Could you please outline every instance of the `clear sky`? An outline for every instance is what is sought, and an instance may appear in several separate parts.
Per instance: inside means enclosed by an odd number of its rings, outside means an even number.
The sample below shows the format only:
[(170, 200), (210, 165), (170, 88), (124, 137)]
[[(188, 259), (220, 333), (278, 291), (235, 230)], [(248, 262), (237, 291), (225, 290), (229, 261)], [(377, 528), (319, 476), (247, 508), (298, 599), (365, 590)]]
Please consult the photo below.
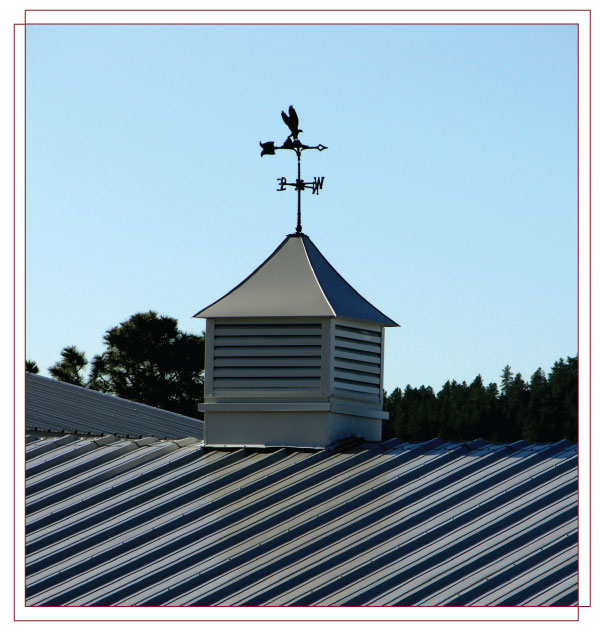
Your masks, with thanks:
[(439, 389), (447, 379), (497, 381), (506, 363), (528, 378), (539, 365), (548, 371), (556, 359), (577, 354), (577, 27), (573, 26), (312, 26), (28, 26), (27, 34), (27, 357), (37, 361), (44, 375), (64, 346), (74, 344), (91, 356), (102, 351), (102, 334), (134, 313), (151, 309), (178, 319), (182, 329), (200, 334), (205, 323), (191, 317), (237, 284), (259, 265), (295, 227), (295, 193), (276, 193), (278, 176), (296, 177), (293, 153), (260, 158), (259, 140), (283, 141), (288, 134), (279, 113), (293, 103), (298, 112), (305, 144), (326, 144), (329, 150), (304, 154), (303, 177), (326, 176), (320, 196), (303, 195), (303, 228), (336, 269), (367, 299), (402, 326), (386, 333), (385, 389), (424, 384)]

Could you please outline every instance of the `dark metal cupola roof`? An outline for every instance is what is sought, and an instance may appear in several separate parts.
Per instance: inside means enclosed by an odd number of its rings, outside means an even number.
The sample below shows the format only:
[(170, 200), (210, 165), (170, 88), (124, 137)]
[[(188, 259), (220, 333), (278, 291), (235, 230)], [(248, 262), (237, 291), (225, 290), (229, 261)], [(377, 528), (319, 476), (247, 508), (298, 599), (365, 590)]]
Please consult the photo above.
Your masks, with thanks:
[(287, 236), (277, 248), (258, 268), (236, 287), (214, 303), (198, 312), (194, 317), (200, 318), (249, 317), (343, 317), (390, 326), (399, 326), (366, 300), (335, 270), (307, 235), (301, 233)]

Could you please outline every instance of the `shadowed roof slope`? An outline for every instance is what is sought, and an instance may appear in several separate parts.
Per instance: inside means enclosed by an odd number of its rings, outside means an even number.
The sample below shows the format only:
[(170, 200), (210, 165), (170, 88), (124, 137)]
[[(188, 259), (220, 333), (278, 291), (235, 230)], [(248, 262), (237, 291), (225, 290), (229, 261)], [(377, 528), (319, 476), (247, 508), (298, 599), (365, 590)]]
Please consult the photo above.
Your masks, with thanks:
[(116, 441), (106, 437), (95, 442), (30, 441), (27, 446), (27, 604), (36, 605), (307, 606), (439, 605), (448, 606), (560, 606), (577, 604), (577, 447), (566, 440), (553, 444), (491, 444), (485, 441), (405, 443), (395, 439), (381, 444), (363, 444), (342, 452), (272, 449), (260, 452), (213, 450), (193, 442)]
[(86, 435), (115, 435), (119, 437), (138, 437), (153, 436), (158, 438), (177, 439), (190, 436), (202, 439), (204, 431), (203, 421), (92, 390), (31, 373), (26, 373), (26, 428), (28, 432), (36, 431), (50, 433), (68, 433)]
[(265, 262), (236, 287), (211, 305), (203, 309), (194, 316), (202, 318), (233, 317), (343, 317), (381, 324), (385, 326), (399, 326), (395, 322), (375, 308), (341, 277), (320, 252), (307, 235), (289, 235)]

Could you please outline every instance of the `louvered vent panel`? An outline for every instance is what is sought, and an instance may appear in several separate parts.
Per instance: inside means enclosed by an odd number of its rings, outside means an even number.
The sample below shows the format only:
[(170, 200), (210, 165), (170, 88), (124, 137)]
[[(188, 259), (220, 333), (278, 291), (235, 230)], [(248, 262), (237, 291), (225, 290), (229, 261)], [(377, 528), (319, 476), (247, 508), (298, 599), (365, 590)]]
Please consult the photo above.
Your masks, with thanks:
[(321, 351), (322, 331), (320, 323), (282, 323), (276, 324), (242, 323), (229, 324), (215, 323), (214, 338), (214, 361), (213, 388), (216, 393), (225, 393), (229, 395), (238, 390), (242, 391), (263, 392), (267, 395), (287, 391), (319, 391), (321, 383)]
[(334, 389), (345, 394), (352, 394), (370, 401), (379, 402), (380, 396), (381, 368), (381, 330), (368, 330), (346, 324), (335, 323), (334, 356)]

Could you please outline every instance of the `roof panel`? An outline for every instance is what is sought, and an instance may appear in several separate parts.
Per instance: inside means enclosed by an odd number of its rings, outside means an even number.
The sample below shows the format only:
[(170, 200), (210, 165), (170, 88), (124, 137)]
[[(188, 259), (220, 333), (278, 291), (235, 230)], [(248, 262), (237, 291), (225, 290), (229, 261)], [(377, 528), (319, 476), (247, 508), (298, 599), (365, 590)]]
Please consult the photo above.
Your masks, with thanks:
[(72, 433), (82, 435), (107, 435), (112, 434), (118, 437), (140, 438), (147, 436), (170, 439), (179, 439), (190, 436), (203, 439), (204, 421), (117, 397), (31, 373), (26, 373), (26, 426), (28, 433)]
[[(572, 551), (576, 528), (577, 467), (574, 447), (566, 442), (553, 445), (498, 445), (485, 442), (406, 444), (395, 439), (380, 446), (366, 445), (342, 452), (296, 452), (284, 449), (257, 451), (210, 451), (189, 440), (179, 445), (144, 440), (140, 446), (131, 441), (97, 446), (79, 457), (65, 458), (65, 446), (53, 447), (30, 462), (34, 468), (45, 459), (43, 487), (30, 502), (39, 506), (27, 520), (35, 529), (28, 538), (28, 605), (216, 605), (461, 604), (500, 604), (510, 599), (517, 604), (534, 605), (578, 601)], [(108, 458), (104, 450), (126, 445), (135, 447), (116, 458)], [(68, 473), (83, 458), (95, 465), (93, 471)], [(33, 450), (40, 444), (36, 440), (26, 447)]]
[(337, 316), (378, 323), (387, 326), (398, 326), (398, 324), (385, 315), (371, 304), (352, 287), (332, 266), (313, 243), (308, 236), (304, 236), (303, 241), (310, 262), (321, 287)]

